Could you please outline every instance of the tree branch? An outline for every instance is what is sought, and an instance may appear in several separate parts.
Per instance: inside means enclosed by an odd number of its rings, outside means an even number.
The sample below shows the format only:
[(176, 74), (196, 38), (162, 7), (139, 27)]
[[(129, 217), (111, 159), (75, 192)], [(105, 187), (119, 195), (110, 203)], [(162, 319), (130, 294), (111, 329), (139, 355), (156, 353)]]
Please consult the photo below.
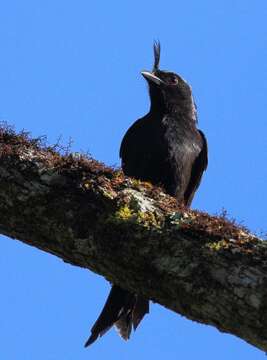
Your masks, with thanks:
[(244, 229), (227, 220), (224, 216), (218, 217), (195, 211), (190, 211), (177, 207), (174, 199), (167, 195), (160, 189), (146, 183), (124, 177), (122, 173), (109, 168), (89, 158), (79, 155), (59, 155), (54, 149), (43, 146), (36, 140), (32, 140), (25, 134), (16, 135), (10, 128), (2, 127), (0, 133), (0, 233), (19, 240), (62, 258), (66, 262), (89, 269), (104, 276), (108, 280), (132, 291), (137, 292), (192, 320), (212, 325), (221, 331), (233, 334), (267, 352), (267, 250), (266, 243), (257, 238)]

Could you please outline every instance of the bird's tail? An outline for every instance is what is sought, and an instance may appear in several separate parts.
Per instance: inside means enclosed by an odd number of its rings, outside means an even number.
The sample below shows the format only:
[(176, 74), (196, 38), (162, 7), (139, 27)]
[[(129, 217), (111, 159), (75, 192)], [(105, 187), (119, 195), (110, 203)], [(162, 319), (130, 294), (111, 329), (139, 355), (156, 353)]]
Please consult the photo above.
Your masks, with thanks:
[(115, 325), (123, 339), (128, 340), (130, 336), (132, 328), (135, 330), (143, 318), (145, 314), (149, 312), (149, 301), (138, 295), (134, 294), (115, 285), (113, 285), (103, 309), (91, 330), (91, 335), (84, 345), (86, 347), (92, 344), (97, 338), (102, 336), (114, 325)]

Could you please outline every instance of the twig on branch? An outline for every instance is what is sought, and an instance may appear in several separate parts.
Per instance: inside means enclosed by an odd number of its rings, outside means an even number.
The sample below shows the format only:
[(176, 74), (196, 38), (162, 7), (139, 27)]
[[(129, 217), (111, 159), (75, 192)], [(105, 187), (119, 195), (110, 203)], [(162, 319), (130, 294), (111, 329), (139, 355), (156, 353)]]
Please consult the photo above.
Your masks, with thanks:
[(116, 171), (92, 159), (78, 154), (61, 155), (52, 148), (46, 147), (37, 140), (31, 140), (26, 133), (16, 135), (10, 128), (4, 126), (0, 127), (0, 233), (19, 240), (62, 258), (66, 262), (89, 269), (104, 276), (108, 280), (134, 292), (139, 293), (190, 319), (214, 326), (221, 331), (234, 334), (261, 349), (267, 352), (267, 308), (266, 304), (267, 280), (267, 244), (245, 230), (222, 216), (211, 216), (205, 213), (190, 211), (177, 207), (175, 199), (165, 194), (162, 190), (147, 183), (124, 177), (121, 171)]

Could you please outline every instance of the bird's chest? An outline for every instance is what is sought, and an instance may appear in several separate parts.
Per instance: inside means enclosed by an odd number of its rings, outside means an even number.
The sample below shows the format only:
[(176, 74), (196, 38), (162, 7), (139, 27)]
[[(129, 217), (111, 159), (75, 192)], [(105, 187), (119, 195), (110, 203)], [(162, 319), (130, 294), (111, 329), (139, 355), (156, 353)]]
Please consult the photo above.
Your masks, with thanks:
[(201, 140), (197, 129), (193, 126), (185, 121), (178, 121), (175, 119), (168, 117), (164, 117), (161, 125), (162, 129), (162, 138), (163, 146), (168, 154), (168, 158), (177, 159), (181, 162), (183, 158), (187, 159), (191, 158), (194, 159), (198, 155), (201, 150)]

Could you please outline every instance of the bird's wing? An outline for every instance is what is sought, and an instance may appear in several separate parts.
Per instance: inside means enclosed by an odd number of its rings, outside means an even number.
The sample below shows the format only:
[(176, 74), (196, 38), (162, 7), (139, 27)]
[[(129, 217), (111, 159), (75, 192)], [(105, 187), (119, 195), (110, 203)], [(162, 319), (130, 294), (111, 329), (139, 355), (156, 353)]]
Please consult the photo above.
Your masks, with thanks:
[(136, 132), (140, 127), (141, 119), (139, 119), (132, 124), (125, 134), (122, 140), (120, 147), (119, 155), (122, 160), (127, 156), (129, 146), (132, 147), (133, 145), (133, 141), (135, 141), (134, 136)]
[(148, 131), (148, 126), (147, 122), (145, 118), (141, 118), (134, 123), (128, 130), (124, 136), (121, 143), (120, 150), (119, 154), (121, 159), (122, 164), (122, 168), (125, 175), (130, 176), (141, 179), (143, 178), (143, 166), (149, 164), (150, 153), (146, 151), (147, 147), (147, 142), (149, 141), (147, 133)]
[(206, 138), (204, 134), (201, 130), (198, 130), (202, 140), (202, 147), (192, 166), (191, 175), (189, 182), (184, 195), (184, 199), (185, 205), (189, 207), (191, 204), (194, 194), (198, 187), (200, 183), (203, 172), (206, 170), (208, 163), (208, 149), (207, 142)]

